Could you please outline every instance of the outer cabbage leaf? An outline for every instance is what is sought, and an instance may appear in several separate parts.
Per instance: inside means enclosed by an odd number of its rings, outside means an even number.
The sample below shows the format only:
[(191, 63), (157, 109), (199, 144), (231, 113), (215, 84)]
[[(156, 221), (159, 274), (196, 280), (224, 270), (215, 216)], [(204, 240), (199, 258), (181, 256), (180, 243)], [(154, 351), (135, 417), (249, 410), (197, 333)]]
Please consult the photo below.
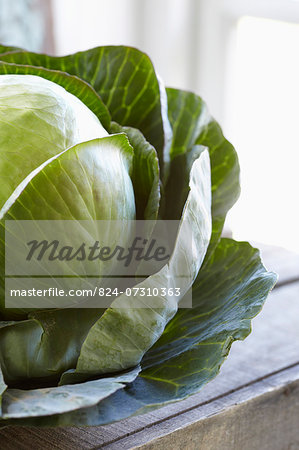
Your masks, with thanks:
[[(29, 176), (18, 189), (2, 210), (1, 235), (3, 245), (4, 233), (3, 220), (8, 219), (78, 219), (95, 220), (99, 218), (126, 220), (134, 219), (135, 209), (133, 188), (129, 175), (132, 165), (133, 151), (125, 135), (116, 135), (80, 144), (53, 158)], [(82, 342), (90, 328), (103, 311), (93, 310), (82, 311), (78, 310), (72, 311), (65, 310), (31, 314), (31, 319), (5, 324), (1, 330), (1, 365), (6, 379), (14, 383), (29, 379), (46, 377), (57, 379), (61, 372), (75, 366)], [(2, 302), (4, 298), (4, 246), (2, 245), (0, 254), (2, 271), (1, 290)], [(26, 317), (23, 311), (12, 311), (3, 309), (2, 314), (9, 317)]]
[(167, 103), (165, 89), (162, 83), (157, 77), (151, 61), (147, 55), (134, 48), (121, 46), (100, 47), (66, 56), (56, 57), (23, 51), (19, 52), (14, 51), (2, 54), (0, 60), (11, 63), (35, 66), (62, 71), (77, 76), (90, 84), (101, 97), (110, 112), (112, 119), (122, 125), (134, 127), (140, 130), (151, 144), (156, 148), (159, 157), (161, 170), (163, 171), (164, 161), (169, 162), (169, 149), (171, 137), (171, 131), (167, 115)]
[(17, 188), (0, 211), (0, 219), (5, 220), (95, 220), (133, 220), (135, 216), (135, 202), (133, 188), (130, 176), (134, 154), (126, 136), (123, 133), (81, 143), (64, 151), (50, 159), (33, 171)]
[[(129, 297), (123, 294), (117, 298), (90, 330), (82, 346), (77, 365), (76, 372), (87, 376), (123, 370), (138, 364), (146, 351), (153, 345), (162, 334), (167, 323), (176, 314), (178, 307), (178, 302), (190, 288), (197, 275), (206, 252), (211, 234), (211, 218), (210, 165), (208, 152), (204, 152), (193, 165), (190, 176), (190, 192), (183, 213), (180, 227), (174, 249), (168, 264), (155, 274), (147, 278), (135, 287), (143, 288), (164, 287), (168, 289), (177, 287), (181, 289), (181, 295), (177, 297), (167, 295), (155, 297), (156, 306), (148, 306), (148, 299), (139, 293), (135, 296)], [(191, 239), (190, 234), (192, 232), (192, 253), (186, 245), (186, 238)], [(68, 373), (68, 383), (71, 377)]]
[(209, 151), (211, 163), (212, 193), (212, 210), (213, 230), (207, 257), (212, 253), (220, 237), (226, 214), (238, 198), (240, 190), (239, 181), (239, 167), (237, 155), (233, 147), (224, 137), (220, 127), (210, 115), (205, 104), (200, 97), (190, 92), (175, 89), (167, 88), (169, 118), (173, 129), (173, 139), (170, 151), (171, 162), (169, 178), (165, 190), (165, 198), (163, 202), (163, 216), (172, 219), (176, 219), (180, 216), (188, 191), (188, 179), (193, 160), (197, 157), (200, 150), (199, 145), (206, 146)]
[(6, 382), (11, 386), (33, 387), (40, 384), (57, 383), (62, 372), (76, 365), (82, 344), (90, 328), (104, 311), (91, 309), (77, 310), (65, 309), (36, 312), (30, 314), (27, 320), (11, 322), (0, 322), (0, 367), (2, 367)]
[(134, 155), (132, 175), (131, 176), (134, 188), (136, 208), (136, 218), (139, 219), (153, 220), (157, 219), (160, 202), (160, 189), (159, 164), (157, 154), (155, 148), (150, 144), (146, 140), (140, 131), (131, 127), (123, 127), (116, 123), (112, 123), (110, 129), (111, 133), (118, 133), (122, 132), (127, 135), (130, 143), (134, 149)]
[(126, 373), (84, 383), (70, 386), (61, 386), (53, 388), (31, 389), (33, 390), (8, 389), (3, 396), (2, 411), (2, 419), (8, 419), (50, 416), (54, 414), (62, 414), (71, 411), (81, 410), (95, 405), (118, 390), (124, 388), (126, 384), (132, 382), (136, 377), (140, 370), (140, 366)]
[[(179, 400), (195, 393), (218, 374), (221, 366), (225, 360), (234, 341), (245, 339), (251, 331), (251, 321), (260, 311), (277, 278), (276, 274), (267, 271), (261, 262), (259, 252), (247, 243), (222, 238), (210, 259), (199, 273), (197, 286), (193, 291), (193, 309), (180, 310), (168, 325), (160, 339), (147, 353), (142, 361), (142, 371), (136, 382), (119, 395), (117, 394), (90, 411), (89, 422), (100, 424), (122, 419), (131, 415), (141, 414), (171, 402)], [(79, 413), (77, 417), (81, 421)]]
[(169, 323), (160, 339), (146, 354), (142, 361), (142, 372), (132, 384), (104, 400), (94, 407), (68, 414), (10, 422), (14, 424), (45, 426), (82, 425), (100, 425), (120, 420), (130, 416), (144, 413), (174, 401), (182, 399), (196, 392), (218, 374), (221, 365), (224, 361), (234, 340), (242, 340), (251, 332), (251, 320), (260, 311), (269, 292), (276, 280), (276, 274), (267, 272), (260, 260), (259, 252), (248, 244), (222, 238), (215, 251), (199, 275), (197, 288), (193, 293), (193, 309), (180, 310)]

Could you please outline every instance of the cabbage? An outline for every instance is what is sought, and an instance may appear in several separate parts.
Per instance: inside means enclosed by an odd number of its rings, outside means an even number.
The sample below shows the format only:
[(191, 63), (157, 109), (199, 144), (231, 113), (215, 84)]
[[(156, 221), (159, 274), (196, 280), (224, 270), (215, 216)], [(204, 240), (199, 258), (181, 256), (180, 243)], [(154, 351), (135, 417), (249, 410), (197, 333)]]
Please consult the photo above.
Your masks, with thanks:
[[(54, 57), (3, 47), (0, 59), (0, 172), (0, 394), (2, 399), (1, 424), (48, 426), (104, 424), (148, 411), (192, 394), (216, 376), (234, 340), (243, 339), (250, 333), (250, 321), (260, 310), (277, 276), (267, 271), (260, 260), (259, 252), (248, 244), (221, 237), (225, 216), (239, 196), (239, 165), (235, 150), (224, 137), (218, 124), (210, 115), (203, 100), (193, 93), (165, 87), (157, 76), (149, 57), (136, 49), (119, 46), (97, 48), (62, 57)], [(176, 224), (175, 237), (170, 246), (170, 258), (144, 275), (142, 262), (134, 266), (134, 278), (129, 292), (118, 292), (110, 305), (94, 304), (89, 308), (77, 297), (69, 308), (62, 301), (51, 307), (24, 304), (18, 297), (15, 307), (6, 306), (5, 287), (11, 283), (10, 270), (16, 275), (21, 271), (21, 258), (18, 253), (27, 225), (32, 223), (44, 233), (48, 225), (52, 231), (79, 242), (92, 238), (126, 247), (140, 223), (145, 237), (149, 240), (162, 222)], [(67, 279), (72, 274), (77, 281), (90, 269), (86, 261), (74, 267), (66, 256), (59, 267)], [(118, 264), (96, 264), (96, 277), (117, 274)], [(192, 289), (192, 308), (181, 308)], [(125, 271), (115, 285), (129, 278)], [(155, 289), (159, 291), (154, 301), (149, 294)], [(15, 251), (15, 258), (9, 258), (10, 251)], [(106, 286), (101, 277), (102, 289)]]

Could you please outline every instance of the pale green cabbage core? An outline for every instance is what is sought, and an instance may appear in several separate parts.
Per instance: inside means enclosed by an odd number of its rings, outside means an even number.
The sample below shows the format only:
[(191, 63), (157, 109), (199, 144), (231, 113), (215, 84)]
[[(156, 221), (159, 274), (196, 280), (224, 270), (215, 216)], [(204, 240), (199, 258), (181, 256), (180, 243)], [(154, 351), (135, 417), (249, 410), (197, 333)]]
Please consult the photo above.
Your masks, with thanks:
[(6, 201), (20, 183), (36, 168), (53, 156), (70, 147), (86, 141), (107, 136), (108, 134), (92, 111), (76, 97), (68, 92), (62, 87), (41, 77), (30, 75), (0, 75), (0, 177), (1, 181), (0, 200), (0, 209)]

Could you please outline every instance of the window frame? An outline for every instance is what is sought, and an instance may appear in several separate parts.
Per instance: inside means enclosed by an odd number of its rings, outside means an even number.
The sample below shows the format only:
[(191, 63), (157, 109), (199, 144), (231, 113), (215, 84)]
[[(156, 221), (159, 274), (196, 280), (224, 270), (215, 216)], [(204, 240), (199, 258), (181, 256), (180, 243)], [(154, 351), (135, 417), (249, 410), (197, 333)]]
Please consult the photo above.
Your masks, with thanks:
[(233, 65), (234, 53), (234, 34), (236, 31), (238, 20), (245, 16), (250, 16), (284, 21), (294, 23), (299, 23), (299, 0), (199, 0), (199, 7), (195, 4), (198, 0), (194, 0), (194, 13), (196, 9), (198, 19), (197, 28), (197, 46), (196, 51), (197, 57), (195, 63), (196, 82), (194, 88), (206, 100), (209, 105), (211, 113), (225, 126), (226, 116), (225, 108), (227, 87), (230, 82), (229, 77), (229, 67)]

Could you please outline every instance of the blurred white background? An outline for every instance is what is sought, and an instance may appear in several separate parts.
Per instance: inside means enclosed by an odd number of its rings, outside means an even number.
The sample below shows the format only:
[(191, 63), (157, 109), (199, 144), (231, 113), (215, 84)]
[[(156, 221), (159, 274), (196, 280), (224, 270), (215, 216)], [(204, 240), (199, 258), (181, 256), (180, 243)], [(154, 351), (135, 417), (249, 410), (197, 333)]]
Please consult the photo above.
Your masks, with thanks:
[[(299, 0), (83, 0), (14, 0), (28, 4), (47, 5), (47, 27), (52, 29), (51, 43), (46, 38), (47, 48), (58, 56), (99, 45), (120, 44), (136, 46), (150, 55), (158, 71), (167, 85), (195, 91), (205, 99), (213, 115), (221, 124), (226, 136), (235, 146), (239, 155), (242, 172), (242, 196), (229, 215), (228, 224), (237, 239), (251, 240), (279, 245), (299, 252), (299, 208), (298, 204), (299, 182)], [(8, 0), (0, 0), (0, 18), (1, 14), (1, 4)]]

